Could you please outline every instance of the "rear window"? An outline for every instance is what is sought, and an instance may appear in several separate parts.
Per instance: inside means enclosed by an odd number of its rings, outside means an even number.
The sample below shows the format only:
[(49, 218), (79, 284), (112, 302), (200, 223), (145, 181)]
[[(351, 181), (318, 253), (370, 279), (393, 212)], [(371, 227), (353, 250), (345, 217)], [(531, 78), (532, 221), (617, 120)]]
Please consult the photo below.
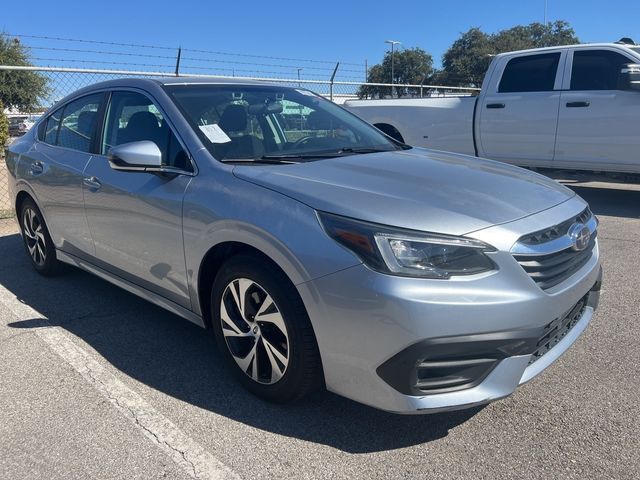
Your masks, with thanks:
[(560, 52), (554, 53), (517, 57), (512, 59), (508, 62), (499, 85), (498, 91), (502, 93), (517, 92), (531, 92), (552, 91), (554, 87), (556, 75), (560, 57)]
[(65, 106), (59, 129), (56, 145), (84, 152), (89, 152), (92, 139), (97, 125), (98, 117), (98, 110), (103, 96), (102, 92), (97, 94), (89, 95), (73, 101)]

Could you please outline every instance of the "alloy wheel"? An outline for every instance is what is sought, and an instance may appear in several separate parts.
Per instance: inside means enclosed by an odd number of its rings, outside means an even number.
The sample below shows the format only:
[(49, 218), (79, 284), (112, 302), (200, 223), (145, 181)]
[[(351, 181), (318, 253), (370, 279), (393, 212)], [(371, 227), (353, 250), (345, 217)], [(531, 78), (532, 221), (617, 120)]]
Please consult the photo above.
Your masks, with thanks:
[(22, 225), (28, 251), (34, 263), (38, 266), (43, 266), (46, 261), (46, 241), (43, 226), (36, 212), (32, 208), (28, 207), (24, 211)]
[(224, 290), (220, 305), (220, 317), (223, 335), (227, 346), (236, 363), (244, 373), (257, 382), (263, 384), (274, 384), (282, 378), (287, 369), (290, 353), (288, 332), (280, 310), (270, 295), (255, 281), (245, 278), (239, 278), (231, 281)]

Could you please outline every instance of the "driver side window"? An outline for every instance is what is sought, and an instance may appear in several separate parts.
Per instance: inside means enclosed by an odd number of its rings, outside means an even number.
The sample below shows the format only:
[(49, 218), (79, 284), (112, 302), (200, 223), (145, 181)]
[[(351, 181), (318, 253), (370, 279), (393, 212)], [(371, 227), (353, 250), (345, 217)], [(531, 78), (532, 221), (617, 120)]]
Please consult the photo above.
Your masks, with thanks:
[(188, 155), (167, 123), (162, 114), (153, 102), (147, 97), (141, 93), (126, 91), (117, 91), (112, 93), (109, 105), (101, 148), (101, 154), (106, 155), (111, 147), (127, 143), (146, 140), (154, 142), (161, 151), (164, 165), (186, 170), (192, 170)]

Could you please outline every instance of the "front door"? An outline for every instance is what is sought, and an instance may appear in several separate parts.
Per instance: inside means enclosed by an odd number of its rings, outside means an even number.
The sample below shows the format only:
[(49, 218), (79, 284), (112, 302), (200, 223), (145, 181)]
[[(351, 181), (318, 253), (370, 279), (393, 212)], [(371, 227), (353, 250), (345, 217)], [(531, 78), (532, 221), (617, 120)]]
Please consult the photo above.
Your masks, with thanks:
[(561, 97), (555, 159), (556, 167), (595, 170), (619, 170), (640, 173), (640, 136), (637, 131), (640, 120), (640, 92), (620, 90), (618, 84), (620, 72), (624, 65), (639, 62), (616, 51), (601, 48), (574, 51), (571, 66), (571, 76)]
[(506, 64), (500, 79), (493, 79), (477, 108), (480, 155), (490, 158), (520, 165), (537, 166), (550, 166), (553, 160), (558, 110), (561, 94), (558, 88), (562, 77), (558, 74), (563, 52), (557, 52), (519, 56), (510, 59)]
[[(188, 308), (190, 304), (185, 265), (182, 229), (182, 208), (184, 192), (192, 177), (187, 154), (156, 105), (144, 94), (132, 91), (116, 91), (111, 94), (104, 126), (99, 155), (92, 157), (84, 173), (85, 210), (94, 243), (98, 266)], [(155, 141), (163, 154), (163, 163), (183, 169), (183, 174), (165, 174), (117, 171), (111, 168), (107, 155), (109, 147), (141, 140)]]

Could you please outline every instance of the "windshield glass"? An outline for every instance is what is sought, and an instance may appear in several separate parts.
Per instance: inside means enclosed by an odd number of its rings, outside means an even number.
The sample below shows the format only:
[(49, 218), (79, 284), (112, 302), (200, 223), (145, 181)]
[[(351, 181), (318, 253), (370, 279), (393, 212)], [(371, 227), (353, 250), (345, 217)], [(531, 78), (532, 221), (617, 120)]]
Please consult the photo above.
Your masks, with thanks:
[(222, 161), (291, 159), (296, 161), (323, 158), (339, 155), (395, 150), (400, 148), (379, 131), (331, 102), (307, 90), (273, 86), (227, 85), (169, 85), (164, 88), (174, 100), (198, 135), (215, 158)]

